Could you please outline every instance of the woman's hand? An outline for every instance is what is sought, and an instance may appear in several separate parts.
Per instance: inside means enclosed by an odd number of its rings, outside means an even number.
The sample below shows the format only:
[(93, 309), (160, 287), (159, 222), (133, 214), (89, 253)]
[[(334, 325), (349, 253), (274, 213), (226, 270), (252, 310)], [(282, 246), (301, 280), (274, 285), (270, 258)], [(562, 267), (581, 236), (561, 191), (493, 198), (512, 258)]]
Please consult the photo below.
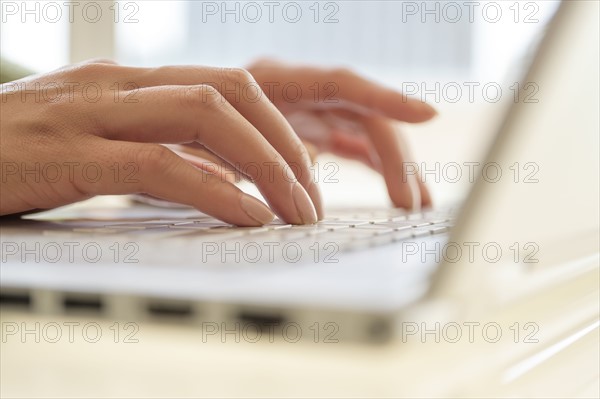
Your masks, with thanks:
[[(269, 60), (262, 60), (251, 65), (248, 69), (284, 115), (301, 138), (309, 143), (318, 151), (328, 151), (338, 155), (360, 161), (384, 175), (390, 197), (396, 206), (410, 209), (414, 207), (431, 205), (431, 198), (420, 178), (404, 174), (404, 162), (410, 161), (409, 151), (396, 129), (397, 121), (414, 123), (427, 121), (436, 115), (436, 111), (425, 103), (408, 98), (400, 93), (370, 81), (346, 69), (325, 69), (302, 66), (292, 66)], [(287, 93), (281, 88), (287, 84)], [(302, 94), (298, 100), (296, 93)]]
[(197, 143), (211, 153), (239, 170), (256, 184), (273, 211), (289, 224), (315, 223), (322, 206), (318, 189), (311, 177), (309, 156), (304, 146), (286, 119), (261, 91), (251, 74), (244, 70), (201, 67), (136, 68), (119, 66), (109, 62), (88, 62), (0, 86), (1, 103), (0, 120), (2, 178), (0, 202), (0, 215), (60, 206), (101, 194), (145, 193), (163, 199), (192, 206), (208, 214), (233, 224), (252, 227), (272, 221), (273, 214), (262, 202), (244, 193), (213, 170), (197, 168), (161, 144)]
[[(384, 176), (390, 197), (396, 206), (410, 209), (431, 205), (431, 196), (419, 177), (405, 173), (404, 163), (410, 161), (409, 151), (397, 129), (398, 121), (413, 123), (427, 121), (437, 114), (435, 110), (425, 103), (408, 98), (400, 93), (372, 82), (346, 69), (326, 69), (302, 66), (293, 66), (270, 60), (262, 60), (251, 65), (248, 70), (261, 86), (263, 91), (282, 113), (303, 141), (313, 158), (319, 152), (328, 151), (337, 155), (360, 161), (377, 171)], [(195, 145), (183, 147), (183, 151), (218, 165), (218, 171), (230, 176), (234, 167), (224, 162), (204, 148)]]

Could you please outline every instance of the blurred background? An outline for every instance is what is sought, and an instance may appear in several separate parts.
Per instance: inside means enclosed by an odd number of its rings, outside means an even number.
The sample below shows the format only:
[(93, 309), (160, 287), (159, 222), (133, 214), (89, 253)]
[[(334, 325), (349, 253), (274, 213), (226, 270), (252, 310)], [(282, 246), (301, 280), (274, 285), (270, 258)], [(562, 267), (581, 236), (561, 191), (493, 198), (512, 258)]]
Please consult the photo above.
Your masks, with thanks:
[[(47, 71), (66, 64), (96, 57), (107, 57), (124, 64), (143, 66), (155, 66), (169, 64), (196, 64), (216, 66), (243, 66), (259, 57), (272, 57), (289, 61), (331, 66), (347, 66), (373, 79), (401, 90), (409, 87), (414, 95), (433, 104), (440, 112), (440, 117), (428, 124), (406, 127), (406, 136), (415, 158), (433, 168), (435, 162), (464, 162), (479, 160), (494, 133), (495, 122), (514, 97), (514, 85), (520, 78), (538, 39), (558, 5), (558, 1), (350, 1), (199, 1), (190, 0), (156, 1), (8, 1), (2, 0), (1, 56), (34, 71)], [(434, 197), (454, 198), (465, 186), (465, 182), (449, 183), (442, 180), (433, 182)], [(498, 102), (488, 98), (481, 88), (489, 82), (503, 90)], [(378, 179), (364, 171), (344, 168), (353, 179)], [(373, 191), (365, 190), (364, 194), (386, 201), (381, 184)], [(476, 84), (472, 98), (469, 94), (469, 84)]]
[[(2, 1), (1, 56), (37, 71), (45, 71), (94, 56), (111, 57), (122, 63), (143, 66), (170, 64), (194, 64), (228, 66), (243, 66), (257, 57), (270, 56), (287, 60), (332, 65), (347, 65), (363, 72), (378, 75), (382, 73), (401, 73), (406, 76), (418, 75), (418, 79), (444, 77), (502, 79), (516, 58), (522, 56), (557, 6), (557, 1), (520, 2), (502, 1), (463, 2), (447, 1), (416, 2), (408, 1), (203, 1), (189, 0), (155, 1), (105, 0), (68, 2), (30, 1)], [(98, 4), (103, 11), (98, 17)]]

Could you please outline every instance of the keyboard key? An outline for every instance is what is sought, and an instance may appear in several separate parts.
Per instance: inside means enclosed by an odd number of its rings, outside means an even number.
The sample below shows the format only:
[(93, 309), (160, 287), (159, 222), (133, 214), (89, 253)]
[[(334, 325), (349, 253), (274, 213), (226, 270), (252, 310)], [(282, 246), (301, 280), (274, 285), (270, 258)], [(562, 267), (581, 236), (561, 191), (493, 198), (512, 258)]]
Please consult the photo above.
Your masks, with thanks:
[(267, 229), (269, 230), (278, 230), (289, 229), (293, 226), (289, 224), (270, 224), (263, 227), (269, 228)]
[(132, 223), (130, 224), (113, 224), (105, 225), (106, 228), (117, 229), (139, 229), (137, 230), (147, 229), (164, 228), (169, 226), (171, 225), (162, 223), (164, 224), (145, 223), (147, 224), (139, 223)]
[(380, 235), (390, 233), (394, 231), (394, 229), (387, 226), (376, 225), (374, 224), (368, 224), (370, 225), (359, 226), (352, 229), (357, 230), (364, 230), (373, 232), (375, 234)]
[(422, 228), (411, 229), (410, 231), (413, 238), (423, 237), (426, 236), (431, 235), (431, 231), (430, 229)]
[(450, 231), (450, 227), (448, 226), (444, 226), (440, 227), (436, 227), (430, 230), (431, 232), (431, 234), (440, 234), (445, 233)]
[(395, 231), (392, 235), (392, 240), (395, 242), (399, 242), (414, 238), (411, 230), (403, 230), (399, 231)]
[(421, 212), (415, 212), (417, 213), (412, 213), (408, 215), (407, 216), (407, 220), (413, 221), (416, 220), (421, 220), (425, 217), (424, 216)]
[(323, 222), (320, 222), (316, 225), (327, 230), (328, 231), (332, 231), (340, 229), (345, 229), (350, 227), (348, 224), (344, 223), (345, 224), (331, 223), (332, 222), (327, 223)]
[(405, 221), (401, 221), (403, 222), (387, 222), (379, 223), (375, 224), (375, 226), (379, 226), (391, 228), (396, 231), (401, 230), (412, 229), (413, 227), (413, 223)]
[(291, 231), (296, 232), (303, 232), (311, 235), (324, 233), (328, 231), (328, 229), (327, 228), (316, 225), (300, 225), (298, 226), (292, 226)]

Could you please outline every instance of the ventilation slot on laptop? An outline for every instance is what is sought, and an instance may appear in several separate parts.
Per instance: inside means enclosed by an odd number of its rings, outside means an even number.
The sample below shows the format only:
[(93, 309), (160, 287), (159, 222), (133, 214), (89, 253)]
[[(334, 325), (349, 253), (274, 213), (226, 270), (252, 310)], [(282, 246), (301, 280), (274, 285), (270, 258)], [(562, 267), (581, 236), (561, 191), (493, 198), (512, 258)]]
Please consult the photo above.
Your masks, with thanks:
[(190, 317), (194, 314), (191, 304), (186, 302), (169, 302), (161, 303), (155, 302), (157, 303), (149, 303), (147, 306), (147, 311), (151, 316), (163, 318), (167, 317), (178, 318), (183, 318)]
[(63, 306), (66, 312), (100, 312), (104, 309), (104, 304), (99, 296), (91, 295), (66, 295), (63, 299)]
[(367, 331), (368, 337), (372, 342), (377, 343), (382, 343), (386, 342), (390, 340), (392, 336), (392, 327), (388, 320), (380, 319), (382, 320), (373, 320), (368, 327)]
[(28, 308), (31, 306), (32, 299), (30, 294), (27, 292), (0, 292), (0, 306), (10, 306)]
[(242, 311), (238, 314), (237, 319), (244, 324), (250, 324), (250, 323), (258, 325), (261, 329), (265, 330), (272, 329), (281, 329), (286, 321), (284, 317), (279, 314), (277, 314), (266, 312), (262, 313), (257, 311)]

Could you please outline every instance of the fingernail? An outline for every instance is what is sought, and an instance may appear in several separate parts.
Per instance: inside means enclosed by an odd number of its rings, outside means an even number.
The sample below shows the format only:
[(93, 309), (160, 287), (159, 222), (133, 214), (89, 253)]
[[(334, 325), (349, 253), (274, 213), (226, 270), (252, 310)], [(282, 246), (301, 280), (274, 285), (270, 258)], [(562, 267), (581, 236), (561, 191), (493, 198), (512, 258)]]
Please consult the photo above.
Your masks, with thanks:
[(274, 215), (267, 206), (257, 199), (251, 196), (246, 194), (242, 194), (240, 201), (241, 206), (244, 211), (249, 217), (262, 225), (270, 223), (274, 219)]
[(293, 199), (299, 216), (303, 224), (312, 224), (317, 222), (317, 214), (314, 206), (310, 197), (306, 191), (301, 185), (300, 183), (296, 182), (294, 185), (292, 192)]
[(322, 196), (318, 185), (313, 181), (311, 181), (308, 186), (307, 191), (309, 195), (316, 210), (318, 220), (322, 220), (324, 216), (323, 211)]

